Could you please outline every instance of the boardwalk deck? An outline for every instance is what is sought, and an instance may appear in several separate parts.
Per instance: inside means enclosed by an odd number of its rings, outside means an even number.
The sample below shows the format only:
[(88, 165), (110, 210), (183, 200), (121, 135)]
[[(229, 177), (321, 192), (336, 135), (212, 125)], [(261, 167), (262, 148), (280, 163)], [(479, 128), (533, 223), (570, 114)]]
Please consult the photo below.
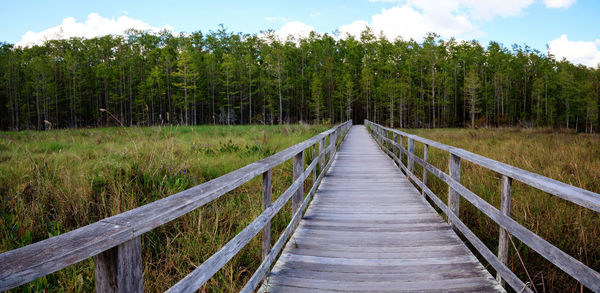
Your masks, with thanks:
[(335, 291), (352, 292), (378, 291), (383, 292), (504, 292), (501, 287), (447, 224), (412, 185), (392, 161), (381, 151), (363, 126), (353, 126), (328, 173), (325, 177), (305, 215), (260, 290), (264, 292), (331, 292)]

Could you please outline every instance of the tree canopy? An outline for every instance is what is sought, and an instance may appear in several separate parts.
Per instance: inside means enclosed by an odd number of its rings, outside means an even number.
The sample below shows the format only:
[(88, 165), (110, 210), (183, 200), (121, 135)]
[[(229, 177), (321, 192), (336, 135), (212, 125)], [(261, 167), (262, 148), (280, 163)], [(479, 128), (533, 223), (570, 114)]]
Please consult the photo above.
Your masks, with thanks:
[(166, 31), (158, 33), (130, 31), (124, 36), (107, 36), (89, 39), (50, 40), (41, 45), (23, 48), (4, 43), (0, 44), (0, 128), (7, 130), (105, 126), (109, 125), (216, 124), (274, 124), (302, 122), (318, 123), (368, 119), (394, 127), (446, 127), (510, 125), (564, 127), (590, 132), (600, 130), (600, 69), (571, 64), (525, 46), (513, 45), (510, 49), (493, 41), (485, 47), (475, 41), (444, 40), (432, 33), (421, 42), (398, 39), (391, 41), (366, 29), (358, 40), (352, 37), (341, 38), (313, 33), (307, 38), (278, 40), (272, 31), (257, 35), (228, 32), (222, 25), (219, 30), (176, 35)]

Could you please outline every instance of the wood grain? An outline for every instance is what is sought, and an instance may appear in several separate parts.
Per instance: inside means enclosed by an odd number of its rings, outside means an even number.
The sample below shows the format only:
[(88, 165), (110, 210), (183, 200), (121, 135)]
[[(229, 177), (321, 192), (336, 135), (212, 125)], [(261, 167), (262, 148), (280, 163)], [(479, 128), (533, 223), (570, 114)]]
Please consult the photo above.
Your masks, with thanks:
[[(595, 291), (600, 291), (600, 274), (574, 258), (562, 251), (539, 236), (521, 225), (476, 195), (450, 176), (411, 153), (405, 151), (405, 155), (412, 158), (435, 176), (439, 178), (447, 184), (455, 191), (503, 228), (507, 230), (508, 233), (513, 235), (542, 256), (552, 263), (587, 287)], [(409, 174), (415, 184), (422, 186), (421, 182), (411, 174)], [(447, 214), (450, 222), (456, 217)], [(493, 261), (499, 261), (495, 256)], [(477, 240), (475, 236), (472, 243)]]
[[(479, 155), (473, 153), (459, 148), (454, 147), (394, 129), (382, 127), (384, 129), (405, 137), (454, 154), (466, 160), (501, 174), (529, 185), (543, 191), (562, 198), (589, 209), (600, 212), (600, 194), (583, 189), (528, 171)], [(371, 122), (367, 121), (367, 125), (375, 125)]]
[(404, 288), (409, 291), (453, 289), (466, 291), (478, 289), (484, 292), (503, 292), (503, 290), (452, 230), (409, 182), (395, 164), (380, 151), (363, 126), (353, 126), (339, 150), (331, 168), (321, 183), (300, 223), (283, 250), (272, 271), (265, 280), (259, 291), (284, 292), (291, 288), (302, 288), (308, 290), (371, 291)]

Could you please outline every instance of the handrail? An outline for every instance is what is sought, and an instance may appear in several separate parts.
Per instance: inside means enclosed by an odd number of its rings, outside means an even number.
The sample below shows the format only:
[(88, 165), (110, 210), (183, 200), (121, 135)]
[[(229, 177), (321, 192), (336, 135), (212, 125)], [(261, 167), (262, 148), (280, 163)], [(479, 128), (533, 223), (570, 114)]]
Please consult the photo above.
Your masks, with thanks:
[[(268, 176), (268, 186), (263, 186), (263, 196), (268, 188), (269, 204), (263, 204), (262, 214), (190, 275), (196, 278), (199, 272), (204, 276), (202, 282), (193, 282), (194, 287), (198, 288), (226, 263), (262, 229), (269, 226), (270, 220), (291, 197), (294, 215), (301, 214), (303, 190), (303, 183), (312, 171), (316, 180), (317, 163), (320, 162), (320, 179), (324, 175), (324, 160), (329, 154), (327, 167), (331, 165), (337, 148), (353, 123), (349, 120), (315, 136), (264, 159), (260, 160), (212, 180), (170, 196), (60, 235), (0, 254), (0, 292), (29, 282), (94, 256), (96, 287), (97, 292), (120, 291), (143, 292), (143, 281), (141, 277), (141, 246), (140, 235), (167, 223), (204, 205), (260, 175)], [(271, 169), (292, 158), (294, 159), (294, 182), (274, 203), (270, 204), (270, 184)], [(313, 153), (313, 162), (304, 170), (304, 151), (312, 147)], [(270, 251), (270, 241), (263, 241), (263, 251)], [(190, 279), (186, 277), (170, 290), (178, 292), (179, 284)], [(311, 193), (318, 187), (319, 179), (314, 181)], [(330, 146), (325, 147), (325, 141), (329, 137)], [(317, 143), (319, 147), (319, 154), (315, 155)]]
[[(524, 170), (475, 154), (459, 148), (453, 147), (393, 129), (365, 120), (380, 147), (398, 164), (411, 179), (448, 217), (451, 224), (465, 236), (498, 273), (498, 281), (505, 281), (518, 292), (530, 290), (506, 266), (508, 246), (508, 234), (512, 234), (529, 247), (533, 249), (549, 261), (590, 289), (600, 292), (600, 274), (548, 242), (533, 232), (521, 225), (510, 217), (510, 205), (512, 193), (512, 180), (514, 179), (567, 200), (594, 211), (600, 211), (600, 194), (585, 190)], [(460, 184), (460, 162), (462, 158), (503, 175), (502, 186), (502, 210), (497, 209)], [(494, 255), (467, 227), (458, 217), (458, 197), (452, 197), (453, 193), (460, 195), (489, 217), (500, 226), (500, 239), (498, 256)], [(424, 167), (424, 175), (428, 171), (449, 185), (448, 205), (444, 204), (418, 177), (413, 174), (414, 161)], [(427, 162), (427, 155), (421, 158), (414, 154), (414, 141), (423, 142), (426, 155), (429, 145), (449, 152), (449, 175)], [(403, 136), (408, 139), (408, 149), (405, 149), (400, 140)], [(403, 154), (407, 156), (407, 167), (402, 161)], [(388, 146), (392, 146), (392, 151), (388, 150)], [(396, 155), (400, 150), (400, 158)], [(390, 139), (388, 133), (394, 136)]]

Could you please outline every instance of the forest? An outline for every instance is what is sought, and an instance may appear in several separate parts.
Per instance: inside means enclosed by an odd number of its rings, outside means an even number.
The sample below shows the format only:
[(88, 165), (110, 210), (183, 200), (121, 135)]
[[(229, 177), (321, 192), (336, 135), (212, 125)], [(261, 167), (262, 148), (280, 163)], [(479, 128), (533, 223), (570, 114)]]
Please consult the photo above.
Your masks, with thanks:
[(123, 36), (107, 36), (88, 39), (48, 40), (42, 45), (21, 47), (6, 43), (0, 43), (0, 129), (9, 130), (94, 127), (119, 125), (128, 126), (163, 125), (242, 124), (331, 123), (352, 119), (358, 124), (367, 119), (393, 127), (411, 128), (462, 127), (495, 127), (502, 126), (570, 128), (582, 132), (600, 132), (600, 67), (592, 68), (560, 60), (525, 45), (513, 45), (509, 48), (494, 41), (485, 46), (476, 41), (444, 40), (432, 32), (421, 42), (399, 39), (391, 41), (368, 29), (358, 38), (312, 33), (306, 38), (291, 38), (281, 42), (274, 31), (251, 34), (234, 33), (221, 26), (215, 31), (175, 34), (168, 31), (156, 33), (131, 30)]

